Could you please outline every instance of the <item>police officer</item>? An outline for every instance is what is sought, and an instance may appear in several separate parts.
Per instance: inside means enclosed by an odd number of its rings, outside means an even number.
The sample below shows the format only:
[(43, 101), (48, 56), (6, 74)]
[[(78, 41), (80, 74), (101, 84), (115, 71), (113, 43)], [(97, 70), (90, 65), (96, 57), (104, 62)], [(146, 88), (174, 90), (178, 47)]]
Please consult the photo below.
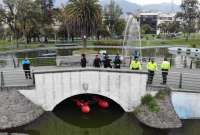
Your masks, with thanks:
[(120, 66), (121, 62), (119, 54), (117, 54), (114, 59), (114, 68), (120, 69)]
[(100, 60), (99, 55), (96, 55), (95, 60), (94, 58), (93, 66), (96, 68), (100, 68), (101, 64), (101, 58)]
[(103, 61), (104, 67), (105, 68), (112, 68), (111, 61), (111, 60), (108, 55), (109, 54), (105, 54), (105, 57)]
[(26, 56), (22, 61), (23, 68), (25, 75), (26, 79), (33, 79), (31, 78), (30, 67), (30, 62), (28, 58)]
[(162, 71), (163, 84), (165, 85), (167, 81), (167, 78), (168, 72), (170, 69), (170, 64), (167, 60), (167, 58), (164, 58), (164, 60), (161, 65), (160, 67)]
[(86, 68), (86, 64), (87, 62), (85, 54), (82, 54), (81, 61), (81, 66), (82, 68)]
[(157, 63), (153, 60), (155, 59), (150, 59), (150, 63), (149, 61), (147, 65), (148, 75), (148, 79), (147, 84), (152, 84), (152, 83), (154, 76), (155, 72), (157, 69)]
[(130, 69), (133, 70), (141, 70), (142, 69), (141, 66), (140, 60), (139, 62), (137, 57), (135, 57), (134, 60), (133, 59), (130, 65)]

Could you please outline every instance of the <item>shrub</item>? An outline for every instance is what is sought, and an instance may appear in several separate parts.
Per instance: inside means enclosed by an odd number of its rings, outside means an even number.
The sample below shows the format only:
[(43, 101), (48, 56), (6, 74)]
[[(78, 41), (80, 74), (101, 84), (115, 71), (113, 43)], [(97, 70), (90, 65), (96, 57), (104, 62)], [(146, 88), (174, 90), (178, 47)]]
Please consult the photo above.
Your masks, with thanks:
[(153, 99), (152, 95), (148, 94), (146, 95), (144, 97), (143, 96), (141, 100), (142, 104), (143, 105), (147, 105), (150, 101), (154, 100)]
[(192, 49), (193, 48), (197, 48), (197, 45), (195, 44), (191, 44)]
[(159, 104), (158, 106), (156, 99), (152, 96), (153, 95), (148, 94), (144, 96), (144, 98), (143, 96), (141, 100), (142, 104), (142, 105), (146, 105), (151, 112), (159, 112), (160, 110)]
[(94, 45), (99, 45), (112, 46), (121, 46), (122, 44), (122, 42), (121, 41), (117, 41), (116, 39), (116, 41), (112, 40), (101, 40), (93, 42)]

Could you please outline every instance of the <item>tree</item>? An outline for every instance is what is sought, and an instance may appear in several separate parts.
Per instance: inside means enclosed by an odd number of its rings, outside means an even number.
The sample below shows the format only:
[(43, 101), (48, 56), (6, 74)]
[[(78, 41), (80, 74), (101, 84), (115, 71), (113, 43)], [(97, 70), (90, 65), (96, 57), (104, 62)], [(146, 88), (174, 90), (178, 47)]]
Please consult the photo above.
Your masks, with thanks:
[(160, 28), (160, 34), (161, 32), (164, 36), (165, 39), (168, 32), (168, 28), (167, 30), (168, 24), (169, 23), (162, 23), (158, 25), (159, 30)]
[[(17, 4), (19, 4), (19, 0), (3, 0), (4, 6), (1, 4), (0, 9), (0, 21), (8, 25), (10, 29), (14, 34), (14, 36), (17, 40), (18, 42), (19, 35), (20, 32), (18, 31), (20, 30), (17, 26), (17, 16), (18, 8), (16, 7), (20, 6)], [(18, 43), (17, 41), (17, 49), (18, 47)]]
[[(110, 0), (110, 4), (105, 7), (104, 12), (104, 17), (105, 21), (104, 22), (109, 28), (110, 32), (112, 35), (117, 33), (116, 32), (116, 31), (120, 32), (116, 29), (118, 29), (116, 25), (117, 25), (123, 21), (120, 18), (123, 13), (122, 11), (122, 7), (121, 9), (120, 6), (116, 4), (117, 3), (113, 0)], [(125, 26), (124, 27), (125, 29)]]
[(141, 33), (144, 34), (148, 34), (152, 31), (152, 27), (148, 24), (145, 24), (141, 26)]
[(116, 35), (119, 36), (123, 35), (124, 30), (126, 26), (126, 21), (123, 19), (118, 19), (115, 24), (114, 26), (114, 30)]
[(183, 0), (181, 6), (182, 12), (177, 13), (177, 17), (181, 18), (183, 21), (182, 26), (183, 24), (183, 33), (184, 31), (187, 35), (186, 34), (186, 39), (187, 41), (190, 37), (190, 35), (192, 32), (196, 32), (196, 21), (198, 17), (199, 13), (199, 4), (198, 0)]
[(52, 24), (54, 23), (53, 14), (54, 10), (53, 9), (54, 4), (53, 0), (36, 0), (36, 2), (41, 8), (41, 22), (42, 26), (40, 31), (41, 33), (45, 38), (45, 41), (47, 44), (48, 40), (48, 35), (53, 32)]
[(68, 5), (64, 8), (65, 16), (66, 16), (65, 20), (67, 24), (71, 24), (70, 29), (77, 34), (81, 35), (79, 36), (88, 35), (86, 36), (96, 35), (97, 29), (98, 27), (102, 22), (101, 7), (98, 0), (69, 0)]

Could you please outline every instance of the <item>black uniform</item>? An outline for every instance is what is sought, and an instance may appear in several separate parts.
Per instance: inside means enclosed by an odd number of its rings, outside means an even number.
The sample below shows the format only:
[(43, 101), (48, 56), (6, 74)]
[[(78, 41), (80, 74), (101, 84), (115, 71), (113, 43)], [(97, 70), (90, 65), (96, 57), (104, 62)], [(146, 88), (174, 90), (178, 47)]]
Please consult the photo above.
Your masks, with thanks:
[(110, 61), (112, 60), (107, 57), (105, 57), (104, 62), (104, 68), (112, 68), (112, 66), (110, 62), (112, 62)]
[(85, 57), (81, 58), (81, 67), (83, 68), (87, 67), (86, 66), (87, 61)]
[(95, 58), (93, 64), (94, 67), (99, 68), (101, 67), (101, 59), (99, 58)]
[(25, 75), (26, 79), (29, 79), (27, 78), (32, 79), (31, 77), (30, 66), (30, 61), (25, 59), (22, 61), (23, 68)]
[(114, 64), (115, 68), (121, 69), (120, 68), (121, 61), (119, 56), (116, 56), (114, 60)]

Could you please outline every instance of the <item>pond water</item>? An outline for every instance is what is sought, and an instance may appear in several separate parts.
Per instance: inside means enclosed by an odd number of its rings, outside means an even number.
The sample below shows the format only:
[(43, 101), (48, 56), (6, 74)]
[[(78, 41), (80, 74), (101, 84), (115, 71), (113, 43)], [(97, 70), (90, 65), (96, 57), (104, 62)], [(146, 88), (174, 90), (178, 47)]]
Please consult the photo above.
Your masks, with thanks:
[(92, 107), (92, 111), (88, 114), (81, 113), (80, 109), (74, 104), (72, 100), (66, 100), (58, 105), (53, 112), (47, 112), (37, 120), (25, 126), (7, 131), (3, 132), (16, 133), (26, 133), (30, 135), (200, 135), (200, 120), (184, 120), (183, 122), (184, 126), (182, 128), (178, 129), (161, 130), (148, 127), (140, 123), (135, 117), (133, 113), (124, 113), (122, 109), (114, 102), (110, 101), (110, 109), (101, 109), (97, 107)]
[[(192, 68), (200, 68), (200, 55), (184, 54), (176, 52), (177, 51), (172, 52), (167, 49), (169, 48), (159, 48), (155, 49), (143, 49), (142, 52), (142, 56), (148, 58), (146, 59), (147, 61), (149, 57), (153, 57), (157, 58), (157, 61), (159, 65), (162, 61), (164, 57), (170, 58), (172, 66), (174, 66), (178, 68), (191, 68), (191, 64), (192, 64)], [(28, 56), (32, 64), (30, 65), (35, 66), (55, 66), (56, 64), (56, 59), (55, 55), (58, 56), (72, 56), (74, 51), (78, 52), (78, 49), (60, 49), (56, 50), (35, 51), (16, 53), (15, 55), (18, 60), (15, 64), (20, 65), (21, 60), (26, 56)], [(109, 55), (113, 55), (113, 57), (117, 53), (121, 54), (121, 49), (104, 49), (102, 50), (106, 50)], [(8, 66), (13, 67), (13, 63), (12, 65), (13, 60), (9, 60), (11, 61), (9, 62), (5, 60), (4, 61), (4, 57), (2, 57), (2, 64), (0, 61), (0, 67), (4, 67), (8, 65)], [(103, 49), (88, 49), (88, 50), (96, 52), (98, 52)], [(75, 63), (78, 62), (79, 64), (79, 59), (80, 58), (76, 59)], [(44, 54), (45, 56), (47, 55), (48, 57), (43, 57), (42, 55)], [(50, 56), (47, 54), (53, 54), (52, 56), (50, 55)], [(73, 61), (75, 60), (73, 59), (69, 61)], [(92, 60), (89, 61), (93, 61), (93, 58)]]

